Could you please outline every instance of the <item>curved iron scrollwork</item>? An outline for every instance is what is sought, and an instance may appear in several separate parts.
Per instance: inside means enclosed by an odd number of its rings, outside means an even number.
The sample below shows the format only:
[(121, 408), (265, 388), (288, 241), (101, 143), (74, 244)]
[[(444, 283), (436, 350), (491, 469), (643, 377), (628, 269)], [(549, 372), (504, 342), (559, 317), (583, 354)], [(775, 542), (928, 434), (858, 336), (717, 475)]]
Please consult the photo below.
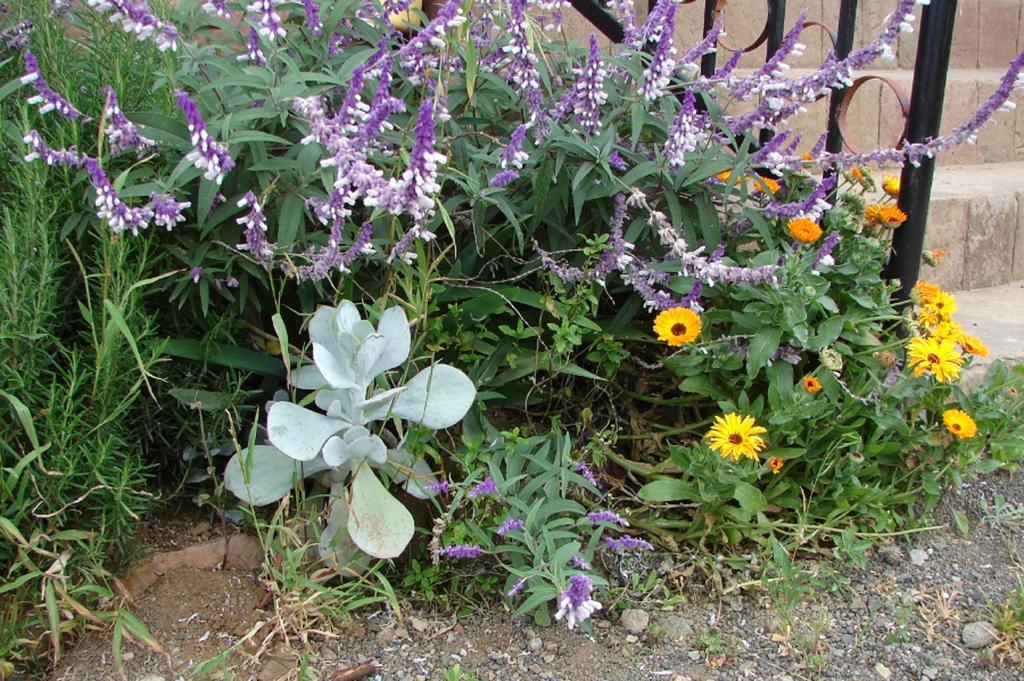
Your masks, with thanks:
[[(838, 125), (841, 136), (848, 149), (855, 154), (862, 151), (853, 143), (848, 121), (848, 110), (859, 89), (868, 82), (877, 80), (890, 89), (896, 96), (904, 122), (908, 119), (910, 108), (910, 99), (899, 83), (885, 76), (873, 75), (867, 75), (856, 78), (852, 85), (844, 91), (838, 110)], [(904, 136), (902, 131), (900, 137), (893, 146), (897, 148), (903, 144)]]

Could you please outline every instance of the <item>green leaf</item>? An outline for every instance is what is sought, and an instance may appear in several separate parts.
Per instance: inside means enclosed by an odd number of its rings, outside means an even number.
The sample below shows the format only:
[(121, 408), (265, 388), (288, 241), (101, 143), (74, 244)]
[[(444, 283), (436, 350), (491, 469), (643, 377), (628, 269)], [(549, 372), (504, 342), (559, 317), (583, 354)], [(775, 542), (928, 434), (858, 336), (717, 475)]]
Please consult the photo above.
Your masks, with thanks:
[(364, 461), (356, 472), (353, 480), (350, 512), (347, 524), (350, 537), (359, 548), (372, 556), (383, 559), (398, 557), (412, 539), (415, 528), (413, 517), (401, 502), (394, 498), (381, 483), (368, 464)]
[(639, 497), (644, 500), (654, 502), (670, 502), (694, 499), (694, 489), (681, 479), (666, 478), (653, 481), (643, 486), (638, 493)]
[(749, 346), (747, 354), (747, 374), (752, 379), (765, 365), (771, 356), (778, 350), (782, 333), (780, 329), (773, 327), (765, 327), (756, 333)]
[(302, 223), (303, 213), (303, 198), (296, 193), (288, 193), (283, 200), (279, 220), (277, 234), (278, 245), (286, 248), (294, 243)]
[(164, 344), (163, 354), (176, 357), (215, 364), (274, 377), (284, 377), (286, 373), (284, 364), (277, 358), (240, 347), (213, 344), (206, 346), (197, 341), (186, 339), (170, 339)]
[(967, 537), (969, 533), (969, 521), (965, 514), (959, 511), (954, 510), (953, 515), (954, 521), (958, 529), (963, 536)]
[(174, 398), (187, 407), (197, 408), (203, 411), (219, 411), (227, 406), (229, 401), (229, 395), (226, 393), (216, 392), (193, 388), (174, 388), (168, 391)]
[(734, 485), (733, 497), (744, 511), (752, 516), (763, 511), (767, 507), (767, 503), (761, 491), (748, 483), (743, 482), (739, 482)]

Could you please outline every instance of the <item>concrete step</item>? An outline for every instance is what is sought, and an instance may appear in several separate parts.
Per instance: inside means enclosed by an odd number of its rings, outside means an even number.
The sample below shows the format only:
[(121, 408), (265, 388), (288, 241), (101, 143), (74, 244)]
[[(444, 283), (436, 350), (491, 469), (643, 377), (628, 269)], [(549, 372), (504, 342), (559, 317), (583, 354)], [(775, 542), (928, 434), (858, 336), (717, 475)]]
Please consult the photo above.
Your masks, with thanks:
[(959, 309), (954, 316), (967, 332), (982, 339), (990, 349), (989, 357), (975, 357), (971, 367), (963, 378), (962, 384), (967, 387), (979, 385), (988, 368), (995, 360), (1003, 360), (1009, 367), (1024, 362), (1024, 282), (1019, 280), (998, 286), (972, 290), (954, 292)]
[[(993, 286), (1024, 279), (1024, 163), (1016, 162), (989, 165), (940, 167), (936, 171), (925, 241), (925, 248), (944, 248), (948, 254), (937, 268), (923, 267), (921, 277), (938, 283), (948, 290), (967, 290)], [(1023, 305), (1018, 314), (1024, 315)]]

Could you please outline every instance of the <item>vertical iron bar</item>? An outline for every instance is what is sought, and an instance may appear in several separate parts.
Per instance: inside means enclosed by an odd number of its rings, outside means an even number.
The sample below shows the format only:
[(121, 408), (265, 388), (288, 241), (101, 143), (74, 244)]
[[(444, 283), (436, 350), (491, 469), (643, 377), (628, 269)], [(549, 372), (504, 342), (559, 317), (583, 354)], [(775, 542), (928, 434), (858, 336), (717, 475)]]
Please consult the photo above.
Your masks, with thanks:
[[(838, 60), (846, 58), (852, 50), (854, 39), (857, 11), (857, 0), (841, 0), (837, 32), (835, 36), (835, 53)], [(842, 150), (844, 141), (839, 128), (839, 110), (846, 88), (836, 88), (831, 91), (827, 124), (826, 151), (836, 154)]]
[(621, 43), (624, 38), (624, 29), (615, 17), (604, 7), (599, 4), (597, 0), (570, 0), (570, 4), (595, 27), (612, 42)]
[[(957, 4), (957, 0), (943, 0), (926, 6), (923, 11), (905, 139), (910, 143), (921, 142), (938, 135), (945, 90)], [(906, 161), (902, 170), (899, 206), (909, 218), (894, 233), (890, 258), (885, 273), (887, 278), (900, 280), (900, 290), (894, 295), (897, 301), (908, 300), (913, 287), (918, 280), (935, 165), (934, 159), (925, 157), (917, 168)]]
[[(786, 7), (786, 0), (769, 0), (768, 6), (766, 50), (765, 59), (766, 63), (778, 50), (786, 33), (785, 19)], [(768, 142), (776, 133), (766, 128), (761, 130), (759, 139), (762, 145)]]
[[(719, 0), (705, 0), (704, 11), (702, 38), (708, 34), (714, 26), (717, 8)], [(702, 56), (700, 69), (703, 76), (708, 77), (714, 74), (716, 67), (716, 63), (717, 51), (712, 51)]]

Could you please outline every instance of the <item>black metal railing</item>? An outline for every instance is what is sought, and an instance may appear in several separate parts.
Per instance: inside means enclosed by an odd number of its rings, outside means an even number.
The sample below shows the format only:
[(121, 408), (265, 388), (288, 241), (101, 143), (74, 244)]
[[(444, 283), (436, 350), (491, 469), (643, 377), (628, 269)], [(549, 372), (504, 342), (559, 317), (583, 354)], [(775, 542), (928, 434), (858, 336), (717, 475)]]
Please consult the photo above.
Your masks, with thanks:
[[(926, 5), (923, 10), (910, 100), (902, 139), (911, 142), (921, 142), (938, 135), (958, 0), (944, 0)], [(889, 260), (885, 273), (886, 277), (900, 282), (900, 288), (896, 294), (897, 300), (906, 300), (919, 276), (935, 164), (934, 159), (925, 159), (917, 166), (905, 162), (902, 172), (899, 206), (907, 216), (906, 222), (895, 231)], [(573, 7), (611, 41), (620, 43), (624, 37), (623, 27), (599, 0), (570, 0)], [(835, 29), (828, 28), (838, 57), (843, 58), (852, 51), (858, 7), (857, 0), (840, 0), (839, 23)], [(762, 37), (746, 50), (765, 44), (768, 57), (775, 53), (785, 34), (786, 0), (767, 0), (768, 14)], [(837, 88), (831, 94), (826, 125), (826, 150), (835, 153), (851, 142), (843, 139), (841, 115), (847, 91)], [(725, 6), (727, 0), (704, 0), (703, 31), (706, 35)], [(715, 71), (717, 55), (713, 52), (702, 56), (700, 72), (707, 77)], [(770, 131), (762, 131), (761, 142), (771, 137)], [(657, 0), (649, 0), (651, 8)]]

